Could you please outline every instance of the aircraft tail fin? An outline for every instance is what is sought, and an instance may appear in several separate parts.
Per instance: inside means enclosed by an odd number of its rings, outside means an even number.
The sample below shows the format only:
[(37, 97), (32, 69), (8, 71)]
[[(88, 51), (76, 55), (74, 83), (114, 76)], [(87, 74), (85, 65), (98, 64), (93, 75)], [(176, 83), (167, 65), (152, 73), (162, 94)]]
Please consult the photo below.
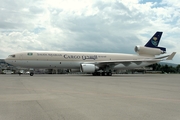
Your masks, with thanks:
[(159, 43), (163, 32), (156, 32), (152, 37), (145, 45), (145, 47), (157, 48), (163, 50), (161, 51), (166, 52), (166, 48), (162, 47), (158, 47), (158, 45)]

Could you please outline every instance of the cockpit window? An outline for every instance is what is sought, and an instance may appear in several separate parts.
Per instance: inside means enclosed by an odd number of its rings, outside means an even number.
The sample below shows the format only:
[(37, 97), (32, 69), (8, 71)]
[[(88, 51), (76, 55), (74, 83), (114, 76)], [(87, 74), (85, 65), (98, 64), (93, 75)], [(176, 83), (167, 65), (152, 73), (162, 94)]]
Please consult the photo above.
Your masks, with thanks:
[(28, 56), (32, 56), (34, 54), (32, 53), (27, 53)]
[(15, 55), (9, 55), (9, 57), (14, 58), (15, 58)]

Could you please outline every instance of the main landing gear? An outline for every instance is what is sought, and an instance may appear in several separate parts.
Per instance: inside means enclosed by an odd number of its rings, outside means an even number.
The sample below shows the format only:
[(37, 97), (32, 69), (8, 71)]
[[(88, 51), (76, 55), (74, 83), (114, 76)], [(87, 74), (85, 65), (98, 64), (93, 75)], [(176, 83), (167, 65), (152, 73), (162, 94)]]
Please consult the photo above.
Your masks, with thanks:
[(94, 76), (112, 76), (112, 72), (95, 72), (91, 74)]
[(34, 69), (32, 67), (30, 70), (30, 76), (33, 76), (34, 74)]

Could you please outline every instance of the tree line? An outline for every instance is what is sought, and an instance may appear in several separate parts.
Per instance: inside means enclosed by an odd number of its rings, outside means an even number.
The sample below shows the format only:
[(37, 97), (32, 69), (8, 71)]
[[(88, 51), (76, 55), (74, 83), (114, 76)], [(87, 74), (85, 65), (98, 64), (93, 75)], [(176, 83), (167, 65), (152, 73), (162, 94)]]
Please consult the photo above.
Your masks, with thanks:
[(151, 67), (153, 71), (162, 71), (162, 73), (180, 73), (180, 65), (175, 66), (177, 67), (170, 66), (166, 64), (167, 65), (162, 65), (157, 63), (155, 64), (150, 65), (147, 67)]

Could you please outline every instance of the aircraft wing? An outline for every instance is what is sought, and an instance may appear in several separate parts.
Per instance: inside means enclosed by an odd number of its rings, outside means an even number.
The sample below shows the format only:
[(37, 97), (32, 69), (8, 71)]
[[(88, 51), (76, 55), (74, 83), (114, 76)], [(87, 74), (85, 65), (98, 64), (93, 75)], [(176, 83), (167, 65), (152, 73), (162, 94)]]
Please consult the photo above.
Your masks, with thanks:
[(95, 65), (100, 67), (107, 66), (107, 65), (110, 66), (114, 66), (120, 64), (124, 64), (122, 65), (127, 66), (131, 64), (131, 63), (135, 63), (135, 64), (139, 65), (143, 62), (158, 62), (162, 60), (163, 59), (158, 59), (152, 58), (154, 59), (143, 59), (129, 60), (110, 60), (106, 61), (92, 62), (87, 62), (85, 63), (95, 64)]
[(114, 60), (106, 61), (96, 62), (96, 65), (100, 66), (107, 65), (116, 65), (121, 63), (122, 64), (126, 66), (131, 65), (129, 64), (134, 63), (138, 65), (139, 65), (143, 62), (158, 62), (162, 60), (160, 59), (139, 59), (135, 60)]
[[(165, 60), (172, 60), (172, 59), (176, 53), (176, 52), (171, 53), (173, 54), (168, 55), (155, 58), (140, 59), (125, 60), (114, 60), (102, 61), (96, 62), (94, 63), (93, 61), (93, 64), (97, 64), (96, 65), (101, 67), (107, 65), (114, 66), (118, 64), (122, 64), (126, 66), (131, 65), (129, 64), (134, 63), (138, 65), (139, 65), (143, 62), (157, 62)], [(167, 59), (162, 59), (165, 58)]]

